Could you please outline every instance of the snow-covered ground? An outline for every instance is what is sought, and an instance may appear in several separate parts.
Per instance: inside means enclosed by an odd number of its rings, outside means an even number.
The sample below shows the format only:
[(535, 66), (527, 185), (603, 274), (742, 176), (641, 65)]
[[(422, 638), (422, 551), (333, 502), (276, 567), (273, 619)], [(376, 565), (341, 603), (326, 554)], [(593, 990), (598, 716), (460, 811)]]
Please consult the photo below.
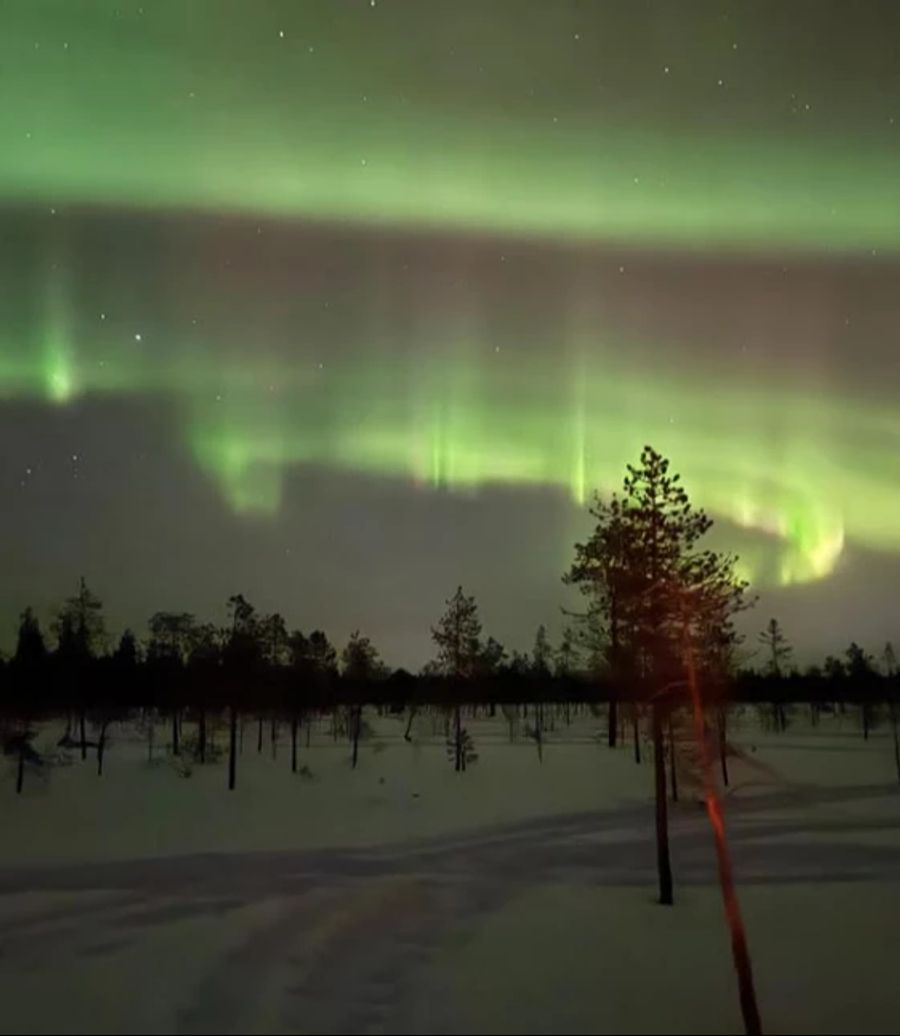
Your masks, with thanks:
[[(569, 728), (558, 718), (539, 762), (533, 741), (509, 742), (504, 718), (468, 720), (480, 758), (462, 776), (453, 773), (442, 738), (423, 715), (411, 745), (402, 740), (403, 717), (374, 718), (355, 771), (345, 740), (334, 741), (324, 719), (299, 754), (312, 775), (292, 774), (284, 727), (273, 759), (269, 726), (259, 755), (255, 723), (246, 723), (236, 791), (227, 791), (224, 760), (183, 774), (165, 755), (166, 727), (157, 727), (155, 760), (148, 764), (145, 733), (115, 727), (100, 778), (93, 755), (27, 778), (20, 797), (8, 771), (0, 785), (0, 1024), (3, 1032), (740, 1032), (741, 1022), (708, 825), (688, 787), (671, 813), (676, 906), (656, 905), (651, 765), (635, 766), (629, 743), (611, 752), (602, 741), (604, 721), (583, 714)], [(749, 760), (732, 759), (727, 818), (765, 1028), (770, 1032), (897, 1032), (900, 1015), (900, 806), (891, 738), (879, 729), (866, 743), (851, 718), (827, 717), (814, 729), (799, 721), (784, 734), (763, 734), (749, 711), (732, 735)]]

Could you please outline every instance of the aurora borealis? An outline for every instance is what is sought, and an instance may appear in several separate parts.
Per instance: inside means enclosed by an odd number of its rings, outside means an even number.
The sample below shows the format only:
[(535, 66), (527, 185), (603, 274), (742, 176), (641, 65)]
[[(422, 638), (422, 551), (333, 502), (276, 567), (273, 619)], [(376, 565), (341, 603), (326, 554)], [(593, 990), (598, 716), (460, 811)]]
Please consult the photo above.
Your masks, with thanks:
[(867, 598), (848, 637), (888, 636), (900, 578), (900, 297), (900, 64), (893, 49), (900, 18), (890, 3), (691, 4), (404, 0), (256, 3), (7, 1), (1, 4), (0, 73), (8, 103), (0, 107), (0, 416), (5, 542), (18, 544), (8, 564), (9, 618), (26, 597), (46, 607), (71, 575), (86, 570), (127, 621), (176, 602), (207, 612), (238, 584), (254, 599), (342, 633), (360, 624), (401, 661), (421, 662), (431, 614), (460, 579), (486, 601), (486, 618), (515, 647), (558, 611), (561, 574), (592, 490), (610, 491), (646, 441), (670, 455), (696, 501), (719, 519), (719, 542), (740, 552), (744, 572), (796, 630), (801, 646), (820, 649), (845, 614), (847, 587)]

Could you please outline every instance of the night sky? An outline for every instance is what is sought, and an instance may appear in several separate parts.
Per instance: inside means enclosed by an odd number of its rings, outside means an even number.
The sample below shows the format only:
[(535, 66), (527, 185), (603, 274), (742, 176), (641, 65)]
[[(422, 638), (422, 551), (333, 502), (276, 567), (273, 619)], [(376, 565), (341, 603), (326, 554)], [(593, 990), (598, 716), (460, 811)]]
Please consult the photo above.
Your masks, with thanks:
[(558, 631), (573, 540), (585, 535), (590, 492), (614, 489), (646, 441), (671, 457), (694, 500), (717, 518), (715, 544), (741, 553), (741, 569), (762, 597), (749, 628), (777, 614), (803, 655), (900, 637), (900, 3), (856, 2), (567, 2), (563, 0), (0, 0), (0, 643), (10, 646), (18, 611), (30, 602), (46, 617), (82, 573), (104, 599), (115, 631), (165, 607), (223, 620), (225, 598), (236, 591), (304, 629), (321, 625), (339, 642), (360, 626), (393, 664), (419, 665), (429, 654), (429, 628), (459, 581), (480, 600), (486, 628), (509, 646), (527, 647), (539, 621)]

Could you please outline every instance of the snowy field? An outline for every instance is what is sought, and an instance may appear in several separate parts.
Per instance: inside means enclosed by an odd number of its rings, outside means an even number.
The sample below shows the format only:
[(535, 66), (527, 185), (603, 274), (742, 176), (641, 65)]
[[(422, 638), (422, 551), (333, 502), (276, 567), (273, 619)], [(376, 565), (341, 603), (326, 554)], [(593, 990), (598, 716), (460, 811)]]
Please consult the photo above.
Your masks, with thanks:
[[(0, 784), (0, 1026), (3, 1032), (401, 1032), (741, 1032), (736, 990), (706, 817), (686, 784), (671, 816), (676, 905), (656, 905), (650, 753), (636, 766), (630, 743), (608, 750), (603, 719), (585, 714), (548, 732), (542, 760), (527, 737), (510, 742), (504, 718), (467, 720), (479, 758), (463, 775), (455, 774), (430, 716), (419, 717), (412, 744), (403, 741), (404, 717), (375, 717), (354, 771), (346, 739), (333, 740), (327, 718), (301, 739), (300, 762), (309, 772), (292, 775), (285, 727), (274, 749), (268, 724), (259, 754), (255, 721), (246, 722), (236, 791), (227, 791), (225, 759), (189, 771), (166, 754), (167, 727), (158, 725), (153, 761), (149, 761), (145, 729), (113, 727), (101, 778), (93, 754), (26, 776), (23, 794), (16, 797), (10, 768)], [(726, 811), (765, 1029), (770, 1033), (898, 1032), (900, 1021), (900, 803), (891, 737), (880, 728), (865, 742), (853, 717), (824, 717), (816, 728), (798, 719), (784, 734), (763, 734), (750, 710), (734, 723), (733, 739), (750, 761), (733, 760)], [(47, 729), (39, 740), (51, 746), (60, 732)]]

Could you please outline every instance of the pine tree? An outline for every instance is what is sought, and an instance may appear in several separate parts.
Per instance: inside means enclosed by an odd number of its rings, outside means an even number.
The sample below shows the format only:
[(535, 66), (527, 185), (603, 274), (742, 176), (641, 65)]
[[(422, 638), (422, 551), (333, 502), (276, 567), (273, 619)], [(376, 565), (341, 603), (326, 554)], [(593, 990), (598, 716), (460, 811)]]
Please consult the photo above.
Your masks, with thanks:
[[(571, 626), (567, 626), (563, 631), (560, 643), (554, 654), (553, 660), (554, 664), (554, 673), (557, 678), (567, 679), (574, 676), (579, 662), (579, 652), (575, 634)], [(567, 694), (564, 709), (564, 715), (567, 726), (571, 724), (571, 705)]]
[[(365, 681), (381, 678), (386, 674), (386, 668), (382, 662), (377, 651), (368, 637), (364, 636), (357, 630), (353, 632), (341, 655), (342, 670), (345, 677), (352, 680)], [(358, 747), (363, 728), (362, 706), (359, 702), (348, 707), (346, 716), (352, 747), (351, 765), (355, 770), (358, 760)]]
[(17, 643), (13, 660), (16, 665), (29, 668), (41, 665), (47, 659), (47, 650), (39, 622), (32, 609), (28, 606), (21, 615), (17, 638)]
[(259, 636), (264, 661), (270, 666), (277, 667), (284, 665), (290, 657), (289, 638), (284, 618), (279, 613), (273, 613), (262, 618), (259, 622)]
[(893, 646), (889, 641), (885, 646), (882, 657), (883, 672), (889, 683), (888, 692), (889, 711), (893, 740), (896, 772), (900, 784), (900, 737), (898, 737), (898, 711), (897, 707), (898, 689), (900, 682), (900, 669)]
[(861, 699), (860, 705), (861, 721), (864, 740), (868, 740), (869, 734), (873, 719), (873, 712), (871, 703), (869, 699), (871, 682), (875, 674), (874, 660), (854, 641), (845, 652), (847, 677), (854, 682), (854, 690)]
[[(765, 674), (773, 681), (780, 681), (784, 676), (792, 655), (792, 650), (777, 619), (771, 618), (763, 631), (758, 634), (758, 642), (764, 646), (766, 657)], [(783, 732), (787, 727), (787, 713), (783, 701), (774, 701), (771, 706), (775, 729)]]
[(765, 647), (767, 656), (766, 663), (766, 672), (771, 676), (777, 679), (783, 675), (792, 655), (792, 648), (788, 642), (781, 626), (776, 618), (771, 618), (764, 631), (758, 633), (758, 640)]
[(546, 627), (542, 623), (537, 628), (532, 656), (532, 671), (537, 676), (545, 677), (550, 675), (551, 663), (553, 652), (547, 633)]
[[(610, 686), (608, 721), (608, 746), (615, 749), (618, 739), (618, 696), (633, 674), (627, 672), (625, 604), (631, 588), (627, 549), (628, 544), (624, 501), (615, 494), (609, 501), (596, 497), (588, 513), (597, 521), (589, 541), (575, 544), (575, 560), (563, 580), (576, 586), (588, 599), (586, 612), (573, 616), (578, 624), (579, 642), (586, 651), (591, 671), (605, 675)], [(639, 742), (637, 732), (637, 705), (634, 709), (636, 758), (639, 762)]]
[(574, 630), (568, 625), (563, 631), (559, 645), (553, 655), (553, 666), (555, 676), (564, 678), (574, 675), (577, 669), (579, 660), (579, 650)]
[(126, 668), (136, 665), (139, 659), (139, 651), (136, 637), (132, 630), (127, 628), (123, 632), (120, 638), (119, 643), (113, 655), (113, 659), (118, 666)]
[[(744, 584), (734, 577), (734, 557), (696, 548), (713, 523), (702, 510), (694, 510), (677, 474), (669, 474), (669, 462), (649, 446), (644, 448), (638, 465), (628, 465), (622, 493), (605, 502), (598, 499), (590, 512), (598, 521), (591, 539), (575, 546), (576, 559), (566, 578), (590, 597), (596, 618), (606, 633), (608, 667), (618, 687), (626, 681), (650, 698), (655, 782), (657, 850), (661, 904), (674, 902), (669, 854), (664, 728), (669, 706), (668, 689), (684, 680), (686, 643), (711, 670), (714, 652), (709, 633), (743, 606)], [(725, 628), (721, 636), (726, 642), (731, 632)]]
[(66, 600), (60, 609), (54, 622), (53, 627), (58, 639), (58, 649), (61, 654), (73, 658), (86, 659), (94, 656), (102, 649), (105, 636), (105, 625), (103, 617), (101, 600), (88, 588), (85, 579), (81, 576), (76, 594)]
[[(438, 650), (437, 661), (440, 672), (457, 681), (471, 678), (478, 673), (482, 652), (480, 640), (481, 626), (474, 597), (467, 596), (460, 585), (453, 596), (446, 602), (447, 609), (431, 633)], [(455, 772), (463, 772), (472, 754), (466, 750), (472, 741), (462, 725), (460, 704), (457, 700), (453, 707), (453, 726), (452, 755)]]
[(105, 639), (105, 627), (101, 601), (87, 586), (85, 579), (81, 576), (76, 594), (66, 600), (58, 612), (53, 624), (53, 630), (57, 637), (57, 656), (68, 668), (74, 680), (76, 697), (80, 699), (79, 710), (80, 751), (82, 761), (87, 757), (86, 717), (84, 703), (85, 664), (103, 648)]
[(231, 626), (223, 635), (224, 645), (223, 660), (234, 683), (231, 689), (231, 700), (229, 706), (229, 750), (228, 789), (234, 790), (236, 782), (237, 740), (238, 719), (236, 698), (239, 681), (252, 678), (261, 656), (258, 635), (255, 608), (239, 593), (228, 598), (227, 605)]

